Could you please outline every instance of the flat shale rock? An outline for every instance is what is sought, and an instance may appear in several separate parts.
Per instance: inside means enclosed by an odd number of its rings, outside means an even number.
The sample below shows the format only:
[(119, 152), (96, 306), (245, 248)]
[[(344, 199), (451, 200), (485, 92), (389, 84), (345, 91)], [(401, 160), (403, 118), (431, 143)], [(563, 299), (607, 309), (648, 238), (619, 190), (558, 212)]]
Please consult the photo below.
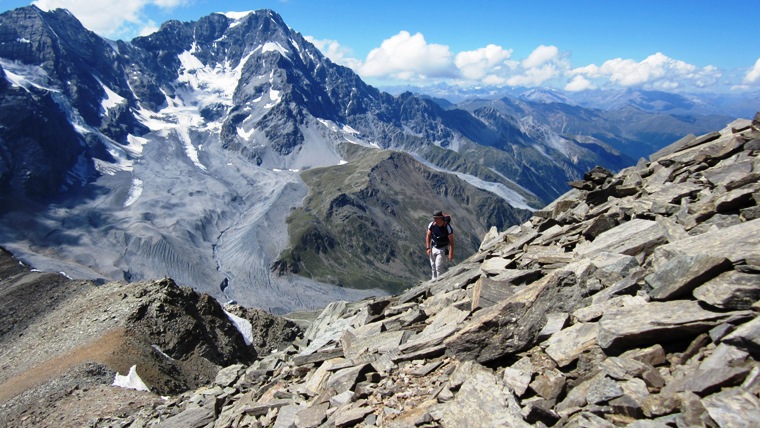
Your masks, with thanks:
[(575, 253), (576, 257), (589, 255), (601, 252), (606, 252), (629, 255), (633, 255), (641, 253), (648, 253), (654, 250), (658, 246), (668, 241), (666, 229), (659, 222), (643, 219), (633, 219), (601, 234), (593, 241), (576, 249)]
[(760, 279), (757, 274), (747, 274), (735, 271), (730, 271), (722, 274), (702, 284), (693, 291), (693, 296), (700, 301), (717, 308), (729, 310), (734, 310), (751, 309), (752, 305), (760, 299)]
[(666, 302), (652, 302), (645, 305), (639, 305), (614, 309), (606, 312), (599, 322), (598, 344), (605, 349), (614, 347), (648, 345), (676, 338), (693, 337), (714, 327), (727, 318), (727, 314), (709, 311), (704, 309), (695, 301), (677, 300)]

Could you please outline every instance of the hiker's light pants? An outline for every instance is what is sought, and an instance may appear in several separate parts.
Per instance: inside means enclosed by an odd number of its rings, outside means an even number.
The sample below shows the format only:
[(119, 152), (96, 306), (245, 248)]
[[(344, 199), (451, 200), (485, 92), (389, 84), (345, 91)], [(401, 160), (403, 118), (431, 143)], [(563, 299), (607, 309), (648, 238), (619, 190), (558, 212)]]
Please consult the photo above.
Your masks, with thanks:
[(446, 268), (447, 255), (445, 250), (449, 247), (439, 248), (433, 246), (431, 249), (430, 258), (430, 262), (432, 273), (431, 279), (435, 280), (441, 275), (445, 272)]

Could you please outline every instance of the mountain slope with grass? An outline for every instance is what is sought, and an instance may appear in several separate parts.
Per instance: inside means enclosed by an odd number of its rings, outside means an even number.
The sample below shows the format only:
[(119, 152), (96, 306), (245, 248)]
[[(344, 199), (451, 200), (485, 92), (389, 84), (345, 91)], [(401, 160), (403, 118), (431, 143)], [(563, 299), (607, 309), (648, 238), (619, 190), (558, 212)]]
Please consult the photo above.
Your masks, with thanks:
[(275, 269), (310, 276), (316, 279), (351, 288), (376, 287), (398, 293), (411, 283), (429, 277), (429, 265), (425, 251), (425, 233), (433, 212), (440, 209), (452, 215), (455, 234), (455, 256), (461, 260), (475, 253), (486, 232), (492, 227), (499, 229), (523, 220), (531, 214), (529, 210), (516, 208), (492, 193), (481, 190), (450, 174), (435, 171), (416, 161), (408, 154), (391, 151), (374, 151), (365, 153), (352, 162), (336, 167), (313, 169), (302, 174), (304, 181), (312, 190), (305, 200), (288, 218), (289, 231), (292, 247), (283, 253), (275, 264)]

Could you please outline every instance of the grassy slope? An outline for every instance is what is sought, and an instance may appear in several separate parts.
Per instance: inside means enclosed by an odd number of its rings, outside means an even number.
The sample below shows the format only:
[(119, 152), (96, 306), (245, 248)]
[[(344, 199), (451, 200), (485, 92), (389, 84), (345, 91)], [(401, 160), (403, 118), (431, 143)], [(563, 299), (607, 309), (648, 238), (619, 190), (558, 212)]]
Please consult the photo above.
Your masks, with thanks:
[(346, 156), (354, 159), (348, 164), (306, 171), (301, 175), (310, 189), (324, 189), (319, 193), (310, 192), (301, 208), (294, 211), (288, 219), (291, 248), (283, 253), (275, 265), (277, 269), (295, 272), (301, 275), (351, 288), (381, 288), (395, 293), (429, 277), (429, 268), (424, 248), (426, 228), (433, 211), (440, 209), (453, 215), (456, 240), (456, 259), (461, 260), (477, 251), (484, 235), (492, 225), (501, 229), (526, 219), (529, 212), (514, 209), (502, 199), (476, 188), (452, 175), (433, 171), (414, 160), (410, 155), (398, 152), (372, 150)]

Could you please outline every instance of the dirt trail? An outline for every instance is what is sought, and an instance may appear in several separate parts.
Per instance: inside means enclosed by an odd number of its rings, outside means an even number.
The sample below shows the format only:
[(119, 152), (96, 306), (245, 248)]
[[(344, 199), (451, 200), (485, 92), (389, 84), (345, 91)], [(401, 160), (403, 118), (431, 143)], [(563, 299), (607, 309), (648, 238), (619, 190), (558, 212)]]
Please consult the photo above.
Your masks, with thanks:
[(74, 367), (87, 362), (94, 362), (103, 364), (117, 371), (113, 366), (115, 353), (124, 342), (124, 329), (114, 329), (89, 342), (61, 355), (53, 357), (34, 366), (20, 373), (0, 384), (0, 403), (3, 403), (22, 393), (57, 377)]

